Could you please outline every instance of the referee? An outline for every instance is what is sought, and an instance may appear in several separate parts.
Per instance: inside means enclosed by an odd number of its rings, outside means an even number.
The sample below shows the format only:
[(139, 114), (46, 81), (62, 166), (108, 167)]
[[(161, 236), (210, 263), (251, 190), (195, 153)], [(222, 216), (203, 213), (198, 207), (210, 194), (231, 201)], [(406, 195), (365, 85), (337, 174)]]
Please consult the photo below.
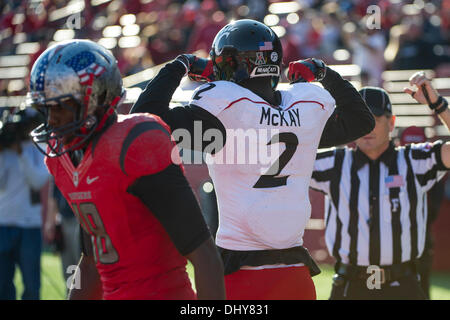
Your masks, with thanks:
[[(426, 299), (419, 283), (416, 262), (424, 250), (427, 218), (427, 205), (426, 192), (441, 179), (450, 168), (450, 143), (440, 141), (395, 147), (389, 137), (394, 128), (395, 120), (387, 92), (380, 88), (366, 87), (359, 91), (376, 117), (376, 125), (373, 131), (356, 141), (357, 149), (341, 148), (318, 152), (310, 187), (326, 194), (326, 242), (329, 252), (337, 260), (330, 299)], [(429, 105), (446, 125), (450, 129), (450, 114), (447, 101), (438, 95), (421, 71), (410, 78), (410, 85), (416, 87), (415, 91), (408, 88), (404, 90), (420, 103)]]

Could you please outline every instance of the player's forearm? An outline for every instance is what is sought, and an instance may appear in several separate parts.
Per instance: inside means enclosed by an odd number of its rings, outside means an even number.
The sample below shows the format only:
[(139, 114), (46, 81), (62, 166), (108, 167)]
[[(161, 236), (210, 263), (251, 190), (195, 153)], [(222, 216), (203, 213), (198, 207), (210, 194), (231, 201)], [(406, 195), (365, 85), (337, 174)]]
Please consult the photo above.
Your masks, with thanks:
[(209, 264), (206, 268), (198, 267), (195, 268), (195, 280), (197, 295), (198, 300), (225, 300), (226, 298), (223, 276), (223, 267), (219, 268), (217, 263), (213, 264)]
[(321, 82), (325, 89), (332, 95), (336, 102), (336, 108), (334, 112), (327, 122), (322, 135), (319, 147), (322, 148), (345, 144), (354, 140), (372, 131), (375, 125), (375, 120), (370, 110), (356, 89), (348, 81), (344, 79), (335, 71), (327, 67), (326, 77)]
[[(441, 157), (442, 161), (445, 166), (445, 167), (450, 168), (450, 142), (447, 142), (442, 146), (441, 151)], [(439, 112), (439, 117), (441, 120), (445, 125), (450, 132), (450, 110), (448, 107), (447, 109), (440, 113)]]
[(101, 300), (103, 297), (103, 293), (101, 281), (99, 275), (92, 257), (88, 257), (82, 254), (78, 267), (74, 276), (74, 280), (79, 279), (80, 283), (78, 288), (72, 284), (68, 296), (68, 300)]
[(222, 300), (226, 298), (225, 293), (223, 264), (211, 237), (193, 252), (186, 256), (194, 266), (197, 296), (199, 300)]
[(450, 110), (448, 107), (446, 110), (442, 112), (438, 115), (441, 120), (450, 132)]
[(141, 94), (136, 102), (131, 109), (130, 113), (148, 112), (162, 117), (169, 109), (169, 104), (175, 91), (179, 85), (182, 78), (185, 72), (185, 69), (180, 62), (175, 61), (167, 64), (160, 70), (156, 77), (153, 78), (147, 85), (145, 89)]
[[(427, 91), (430, 96), (429, 101), (431, 97), (431, 103), (440, 103), (434, 110), (438, 115), (440, 119), (444, 124), (450, 132), (450, 110), (448, 107), (448, 102), (444, 97), (440, 97), (438, 101), (438, 93), (431, 88), (432, 89)], [(450, 168), (450, 141), (442, 145), (441, 152), (441, 158), (442, 162), (446, 168)]]

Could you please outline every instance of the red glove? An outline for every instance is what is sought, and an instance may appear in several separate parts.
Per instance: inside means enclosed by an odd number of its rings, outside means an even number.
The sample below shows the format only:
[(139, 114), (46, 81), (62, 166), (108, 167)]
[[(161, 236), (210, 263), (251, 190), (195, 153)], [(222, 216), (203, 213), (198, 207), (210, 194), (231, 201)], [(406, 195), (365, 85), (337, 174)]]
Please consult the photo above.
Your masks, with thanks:
[(211, 60), (197, 57), (191, 54), (181, 54), (176, 59), (183, 63), (186, 67), (189, 78), (193, 81), (207, 82), (214, 81), (213, 65)]
[(291, 84), (299, 82), (304, 82), (321, 81), (325, 77), (326, 71), (326, 65), (322, 60), (313, 58), (308, 58), (308, 59), (291, 62), (289, 64), (288, 78)]

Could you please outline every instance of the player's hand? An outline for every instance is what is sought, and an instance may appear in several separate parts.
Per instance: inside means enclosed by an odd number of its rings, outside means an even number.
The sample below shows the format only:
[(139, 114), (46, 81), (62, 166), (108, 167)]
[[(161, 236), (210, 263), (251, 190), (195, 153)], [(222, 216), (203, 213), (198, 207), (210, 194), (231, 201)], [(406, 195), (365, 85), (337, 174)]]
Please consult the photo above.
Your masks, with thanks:
[(326, 74), (326, 65), (322, 60), (313, 58), (308, 58), (308, 59), (291, 62), (289, 64), (288, 78), (291, 84), (299, 82), (303, 82), (322, 81)]
[[(404, 92), (410, 95), (419, 103), (428, 105), (434, 103), (438, 100), (439, 95), (436, 90), (432, 87), (431, 82), (426, 76), (424, 72), (420, 71), (411, 76), (409, 80), (410, 85), (417, 88), (416, 90), (409, 88), (404, 88)], [(426, 98), (428, 94), (428, 99)]]
[(182, 54), (175, 59), (179, 61), (186, 67), (187, 74), (191, 80), (196, 81), (207, 82), (214, 81), (213, 65), (211, 60), (203, 58), (196, 57), (195, 55), (189, 54)]

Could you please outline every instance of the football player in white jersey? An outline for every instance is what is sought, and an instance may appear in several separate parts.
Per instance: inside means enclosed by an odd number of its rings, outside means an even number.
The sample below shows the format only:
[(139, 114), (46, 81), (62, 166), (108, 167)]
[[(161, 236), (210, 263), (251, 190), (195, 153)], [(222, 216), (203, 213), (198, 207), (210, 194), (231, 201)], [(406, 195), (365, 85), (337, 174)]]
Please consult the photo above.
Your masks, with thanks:
[[(311, 212), (308, 190), (317, 148), (347, 143), (370, 132), (374, 126), (374, 118), (361, 97), (352, 85), (320, 60), (312, 59), (290, 63), (289, 76), (292, 83), (287, 90), (276, 90), (282, 63), (282, 47), (279, 39), (272, 29), (259, 22), (245, 19), (228, 24), (215, 36), (208, 64), (192, 55), (182, 55), (164, 67), (148, 85), (130, 112), (149, 112), (160, 116), (172, 128), (175, 137), (179, 128), (192, 134), (190, 148), (207, 153), (208, 168), (216, 190), (219, 212), (219, 225), (216, 241), (225, 266), (225, 280), (228, 299), (316, 299), (315, 289), (311, 276), (321, 272), (303, 245), (302, 237)], [(169, 102), (182, 77), (187, 74), (213, 81), (197, 88), (188, 106), (169, 109)], [(309, 82), (320, 81), (325, 89)], [(199, 133), (204, 138), (197, 144)]]

